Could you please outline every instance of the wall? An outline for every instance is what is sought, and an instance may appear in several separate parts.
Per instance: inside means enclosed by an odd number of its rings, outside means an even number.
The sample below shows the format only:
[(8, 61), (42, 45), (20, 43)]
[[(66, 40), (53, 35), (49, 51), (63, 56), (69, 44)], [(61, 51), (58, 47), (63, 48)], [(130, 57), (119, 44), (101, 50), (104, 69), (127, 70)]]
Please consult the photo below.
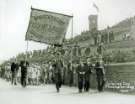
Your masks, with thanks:
[(106, 87), (105, 85), (106, 90), (117, 91), (117, 92), (130, 93), (134, 93), (135, 91), (135, 64), (134, 62), (132, 63), (125, 63), (117, 64), (113, 64), (106, 66)]
[[(111, 91), (121, 93), (126, 93), (135, 94), (135, 62), (131, 62), (133, 63), (122, 63), (106, 65), (105, 67), (106, 73), (105, 78), (106, 82), (105, 89), (107, 91)], [(95, 89), (97, 85), (96, 80), (96, 76), (94, 73), (91, 77), (91, 87)]]

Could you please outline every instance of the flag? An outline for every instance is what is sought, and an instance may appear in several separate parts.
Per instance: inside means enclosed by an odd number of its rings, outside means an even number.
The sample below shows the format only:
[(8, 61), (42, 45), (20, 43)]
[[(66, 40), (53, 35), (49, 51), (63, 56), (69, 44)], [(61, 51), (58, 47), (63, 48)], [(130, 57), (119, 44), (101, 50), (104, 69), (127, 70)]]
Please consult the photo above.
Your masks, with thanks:
[(93, 1), (93, 6), (97, 11), (98, 12), (99, 12), (99, 8)]
[(70, 20), (73, 17), (71, 16), (58, 13), (51, 12), (37, 9), (32, 8), (31, 10), (31, 14), (28, 28), (25, 38), (26, 40), (30, 40), (43, 43), (52, 44), (50, 45), (55, 44), (62, 44), (63, 41), (65, 37), (67, 30)]

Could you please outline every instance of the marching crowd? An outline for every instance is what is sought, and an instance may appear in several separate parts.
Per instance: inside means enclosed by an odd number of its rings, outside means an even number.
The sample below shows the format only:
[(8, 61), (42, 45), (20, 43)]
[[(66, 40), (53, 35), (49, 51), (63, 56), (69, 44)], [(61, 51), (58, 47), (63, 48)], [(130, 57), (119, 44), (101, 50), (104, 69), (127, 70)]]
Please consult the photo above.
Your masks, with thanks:
[[(89, 86), (93, 83), (90, 80), (92, 74), (95, 72), (96, 76), (97, 86), (97, 88), (99, 92), (103, 91), (103, 88), (105, 84), (105, 74), (104, 67), (102, 59), (99, 58), (94, 64), (92, 63), (90, 59), (80, 59), (78, 63), (77, 62), (74, 68), (72, 64), (73, 63), (69, 63), (68, 67), (67, 65), (69, 71), (68, 74), (69, 78), (68, 76), (68, 81), (70, 86), (74, 83), (72, 82), (76, 82), (76, 84), (78, 87), (78, 89), (80, 93), (84, 90), (84, 91), (88, 92), (91, 86)], [(54, 61), (52, 65), (53, 72), (54, 76), (54, 81), (56, 85), (57, 92), (59, 92), (60, 87), (63, 82), (63, 78), (64, 78), (62, 74), (61, 73), (61, 68), (62, 64), (60, 59), (58, 59)], [(75, 74), (76, 76), (76, 80), (74, 80), (75, 78)]]
[[(81, 58), (75, 63), (71, 63), (73, 62), (69, 61), (68, 64), (63, 63), (63, 62), (59, 56), (59, 54), (57, 54), (57, 58), (50, 61), (42, 65), (34, 64), (30, 64), (26, 61), (20, 61), (20, 63), (19, 63), (15, 61), (12, 62), (10, 67), (6, 67), (10, 70), (6, 71), (5, 72), (5, 76), (7, 80), (12, 81), (10, 82), (14, 85), (16, 85), (20, 82), (23, 87), (26, 87), (26, 85), (34, 85), (47, 84), (51, 84), (55, 83), (56, 85), (57, 92), (61, 91), (60, 90), (61, 85), (78, 86), (78, 91), (81, 93), (84, 89), (84, 91), (88, 92), (93, 82), (91, 80), (91, 76), (93, 73), (96, 74), (97, 88), (99, 92), (103, 91), (104, 83), (105, 85), (105, 80), (104, 76), (105, 74), (104, 67), (103, 63), (102, 58), (97, 58), (96, 62), (93, 63), (90, 58), (86, 59)], [(0, 73), (2, 72), (1, 70)]]

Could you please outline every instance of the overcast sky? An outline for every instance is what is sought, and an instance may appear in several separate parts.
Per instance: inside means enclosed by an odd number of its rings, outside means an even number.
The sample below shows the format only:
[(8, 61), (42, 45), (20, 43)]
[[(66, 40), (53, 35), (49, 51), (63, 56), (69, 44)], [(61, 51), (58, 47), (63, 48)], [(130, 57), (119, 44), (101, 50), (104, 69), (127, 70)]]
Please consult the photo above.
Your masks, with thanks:
[[(25, 52), (26, 48), (25, 34), (26, 34), (27, 29), (30, 15), (31, 7), (50, 11), (72, 15), (73, 13), (74, 19), (74, 35), (80, 34), (82, 30), (88, 30), (88, 16), (91, 14), (96, 14), (97, 12), (95, 8), (93, 6), (93, 1), (99, 8), (99, 21), (98, 26), (99, 24), (99, 29), (103, 29), (103, 28), (107, 27), (107, 25), (111, 26), (128, 17), (133, 16), (135, 15), (135, 0), (0, 0), (0, 61), (8, 59), (13, 56), (21, 52)], [(46, 45), (33, 42), (29, 42), (29, 46), (28, 50), (41, 49), (46, 48)], [(70, 32), (68, 32), (67, 38), (71, 36)], [(69, 31), (71, 30), (71, 23), (68, 30)]]

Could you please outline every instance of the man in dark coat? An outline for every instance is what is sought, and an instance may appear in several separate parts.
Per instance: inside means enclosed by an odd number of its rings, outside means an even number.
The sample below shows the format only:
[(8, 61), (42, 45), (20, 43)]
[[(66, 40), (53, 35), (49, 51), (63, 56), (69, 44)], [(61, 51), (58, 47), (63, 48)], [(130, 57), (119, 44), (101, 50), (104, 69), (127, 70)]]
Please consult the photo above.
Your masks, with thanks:
[(4, 78), (5, 76), (5, 70), (4, 66), (1, 66), (1, 78)]
[(92, 64), (89, 62), (85, 63), (84, 64), (85, 75), (84, 78), (85, 82), (84, 87), (84, 89), (87, 93), (89, 91), (90, 85), (90, 76), (92, 72), (91, 73), (92, 68)]
[(19, 82), (20, 82), (20, 78), (18, 77), (19, 65), (20, 64), (16, 63), (16, 81)]
[(68, 72), (69, 84), (70, 88), (73, 84), (73, 68), (71, 63), (69, 63), (68, 66)]
[(95, 67), (97, 78), (98, 87), (97, 87), (99, 92), (103, 91), (103, 89), (105, 82), (104, 77), (105, 73), (103, 65), (101, 61), (97, 61)]
[(11, 67), (11, 71), (12, 75), (11, 78), (11, 82), (14, 86), (15, 85), (17, 84), (16, 79), (17, 76), (16, 75), (17, 73), (16, 66), (15, 62), (12, 62)]
[(58, 62), (56, 62), (51, 66), (53, 67), (54, 79), (56, 86), (57, 92), (59, 92), (62, 82), (62, 80), (61, 76), (62, 78), (61, 74), (61, 70)]
[(85, 71), (86, 65), (85, 67), (83, 60), (82, 62), (81, 60), (80, 65), (79, 64), (76, 71), (78, 75), (78, 88), (80, 93), (81, 93), (83, 88), (84, 88), (84, 81), (85, 75)]
[(24, 87), (26, 87), (27, 81), (26, 82), (27, 76), (27, 68), (29, 65), (30, 64), (26, 61), (22, 61), (20, 62), (21, 72), (21, 85)]

